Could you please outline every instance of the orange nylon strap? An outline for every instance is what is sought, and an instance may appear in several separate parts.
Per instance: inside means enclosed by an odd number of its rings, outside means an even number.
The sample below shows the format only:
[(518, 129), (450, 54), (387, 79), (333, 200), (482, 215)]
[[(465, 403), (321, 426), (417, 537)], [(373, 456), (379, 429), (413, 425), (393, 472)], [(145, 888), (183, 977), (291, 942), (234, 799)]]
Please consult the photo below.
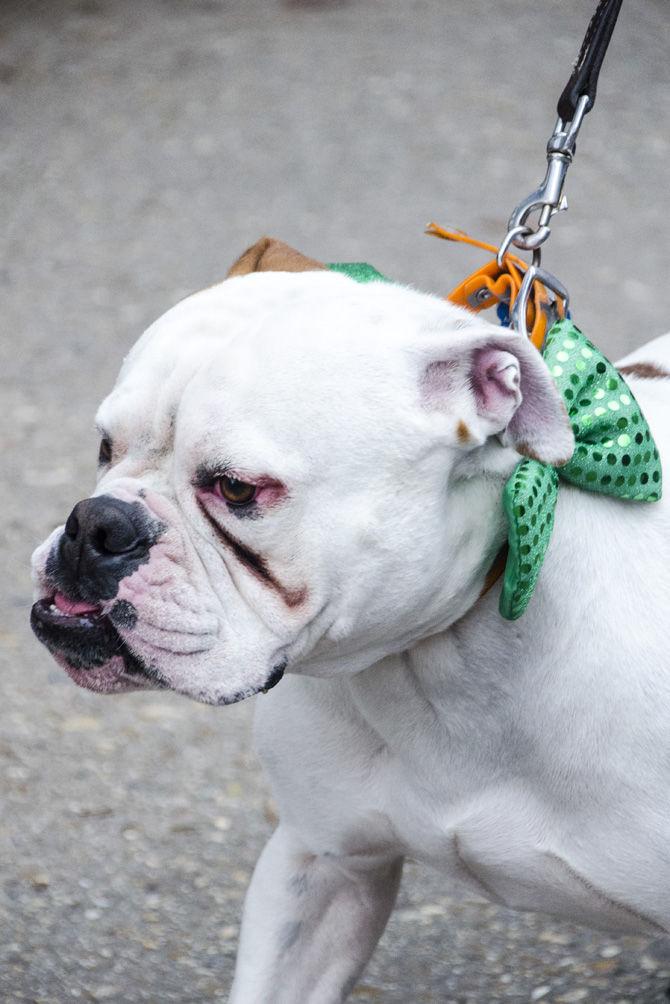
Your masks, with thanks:
[[(503, 258), (502, 267), (498, 265), (495, 257), (460, 283), (447, 297), (452, 302), (477, 313), (504, 301), (511, 314), (527, 265), (520, 257), (508, 252)], [(532, 343), (539, 349), (543, 346), (548, 320), (547, 309), (551, 301), (545, 287), (535, 281), (527, 312), (527, 324)], [(468, 244), (496, 254), (497, 248), (493, 245), (479, 241), (460, 231), (447, 230), (434, 223), (430, 223), (426, 230), (427, 234), (451, 241)], [(563, 318), (563, 305), (557, 301), (556, 306), (559, 317)]]

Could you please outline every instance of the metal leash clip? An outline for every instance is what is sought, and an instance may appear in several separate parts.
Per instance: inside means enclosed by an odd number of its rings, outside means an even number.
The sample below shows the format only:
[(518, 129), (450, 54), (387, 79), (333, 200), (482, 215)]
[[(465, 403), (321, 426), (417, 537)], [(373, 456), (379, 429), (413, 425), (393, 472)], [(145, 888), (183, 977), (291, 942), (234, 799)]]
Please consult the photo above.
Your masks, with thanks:
[[(522, 250), (533, 251), (532, 262), (527, 268), (512, 311), (511, 320), (513, 328), (525, 337), (529, 337), (526, 313), (534, 282), (539, 282), (562, 300), (564, 312), (568, 309), (569, 299), (567, 290), (557, 278), (541, 267), (541, 247), (551, 234), (550, 221), (555, 214), (568, 208), (567, 199), (563, 191), (566, 176), (575, 151), (576, 139), (590, 100), (588, 95), (583, 95), (579, 100), (572, 120), (566, 123), (559, 117), (547, 145), (547, 157), (548, 165), (544, 180), (539, 187), (517, 205), (509, 219), (507, 232), (498, 250), (496, 258), (497, 264), (502, 267), (504, 258), (511, 245)], [(538, 211), (539, 215), (535, 228), (528, 223), (530, 217)]]
[[(577, 137), (584, 117), (594, 106), (599, 73), (622, 5), (622, 0), (600, 0), (588, 26), (576, 63), (557, 104), (558, 119), (546, 147), (548, 164), (545, 176), (539, 187), (517, 205), (508, 222), (507, 232), (499, 248), (474, 240), (461, 232), (448, 230), (431, 223), (426, 232), (447, 240), (467, 243), (496, 253), (496, 257), (460, 283), (448, 296), (451, 301), (476, 312), (497, 303), (501, 324), (511, 323), (517, 332), (531, 339), (536, 348), (541, 349), (547, 329), (558, 318), (565, 316), (569, 303), (568, 291), (558, 279), (541, 267), (542, 247), (550, 235), (550, 220), (556, 213), (567, 209), (567, 200), (563, 191), (567, 172), (575, 154)], [(531, 264), (526, 264), (511, 247), (532, 252)], [(537, 213), (537, 222), (532, 226), (529, 219)]]
[[(540, 186), (516, 206), (508, 222), (508, 231), (498, 253), (498, 263), (502, 264), (502, 257), (511, 244), (522, 250), (537, 251), (550, 235), (549, 222), (555, 214), (568, 208), (567, 199), (563, 192), (566, 175), (575, 151), (576, 139), (589, 103), (589, 95), (583, 95), (579, 100), (572, 122), (566, 123), (559, 117), (547, 145), (547, 155), (548, 165), (545, 177)], [(536, 211), (540, 211), (539, 220), (534, 230), (528, 223), (529, 217)]]

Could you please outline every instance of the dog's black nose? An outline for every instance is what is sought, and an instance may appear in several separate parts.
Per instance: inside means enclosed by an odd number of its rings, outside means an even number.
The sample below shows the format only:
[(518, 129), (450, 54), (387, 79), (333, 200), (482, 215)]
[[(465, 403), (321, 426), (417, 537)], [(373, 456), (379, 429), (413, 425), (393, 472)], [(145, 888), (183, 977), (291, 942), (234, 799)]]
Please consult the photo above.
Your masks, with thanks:
[(102, 496), (81, 501), (75, 505), (65, 525), (65, 535), (80, 549), (88, 549), (103, 559), (111, 556), (125, 554), (148, 547), (148, 541), (144, 532), (145, 527), (136, 521), (132, 504), (109, 496)]
[(141, 502), (129, 503), (108, 495), (103, 495), (78, 502), (69, 516), (55, 554), (50, 572), (59, 588), (70, 598), (94, 601), (110, 599), (116, 594), (119, 581), (134, 571), (140, 564), (148, 559), (150, 548), (157, 538), (156, 529)]

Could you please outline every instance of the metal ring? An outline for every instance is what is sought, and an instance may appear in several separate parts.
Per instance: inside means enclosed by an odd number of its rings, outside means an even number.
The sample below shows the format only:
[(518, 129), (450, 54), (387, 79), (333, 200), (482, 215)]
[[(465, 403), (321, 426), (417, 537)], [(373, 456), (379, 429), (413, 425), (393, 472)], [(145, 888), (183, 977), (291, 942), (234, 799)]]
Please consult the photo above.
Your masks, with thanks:
[(518, 237), (513, 240), (514, 245), (522, 250), (529, 251), (533, 251), (540, 247), (550, 236), (551, 231), (548, 226), (540, 226), (534, 231), (530, 230), (529, 234)]
[(557, 278), (534, 264), (529, 266), (525, 274), (511, 314), (511, 327), (519, 333), (529, 339), (526, 317), (526, 311), (534, 283), (538, 281), (562, 299), (566, 312), (569, 305), (569, 295), (567, 290)]

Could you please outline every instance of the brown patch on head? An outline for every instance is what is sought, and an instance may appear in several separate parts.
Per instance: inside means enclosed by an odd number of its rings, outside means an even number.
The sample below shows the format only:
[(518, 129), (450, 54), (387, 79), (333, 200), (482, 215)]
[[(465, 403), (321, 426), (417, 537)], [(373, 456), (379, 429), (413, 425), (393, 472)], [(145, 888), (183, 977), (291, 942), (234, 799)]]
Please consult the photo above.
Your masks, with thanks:
[(241, 255), (231, 267), (227, 274), (227, 278), (245, 275), (255, 272), (262, 271), (298, 272), (327, 269), (324, 264), (308, 257), (281, 241), (271, 237), (263, 237)]
[(463, 445), (467, 444), (471, 439), (471, 433), (469, 428), (463, 420), (459, 420), (456, 430), (457, 440)]
[(670, 378), (670, 373), (653, 363), (641, 362), (637, 362), (617, 368), (621, 374), (646, 379), (655, 379)]

